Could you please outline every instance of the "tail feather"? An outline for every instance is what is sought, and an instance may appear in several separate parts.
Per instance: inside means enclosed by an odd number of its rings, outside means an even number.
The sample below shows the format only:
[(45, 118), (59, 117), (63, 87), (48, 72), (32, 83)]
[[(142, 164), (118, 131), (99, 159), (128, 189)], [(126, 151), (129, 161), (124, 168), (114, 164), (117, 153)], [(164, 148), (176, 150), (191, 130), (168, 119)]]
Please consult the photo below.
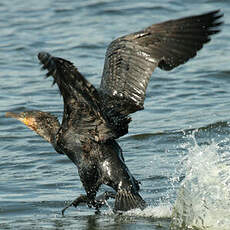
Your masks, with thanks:
[(117, 211), (127, 211), (132, 209), (139, 208), (143, 210), (147, 205), (146, 204), (146, 203), (138, 193), (132, 193), (131, 191), (125, 190), (121, 190), (117, 192), (115, 199), (115, 205), (114, 210)]

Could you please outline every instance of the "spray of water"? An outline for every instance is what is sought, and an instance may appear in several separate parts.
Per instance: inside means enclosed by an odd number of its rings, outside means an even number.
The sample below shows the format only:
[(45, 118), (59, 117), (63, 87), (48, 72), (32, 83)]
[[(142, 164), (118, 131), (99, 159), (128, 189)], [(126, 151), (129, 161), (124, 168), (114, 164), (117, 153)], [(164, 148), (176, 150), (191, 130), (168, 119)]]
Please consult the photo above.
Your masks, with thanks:
[[(173, 194), (182, 177), (184, 176), (184, 180), (180, 183), (175, 203), (173, 205), (168, 202), (161, 201), (158, 206), (150, 205), (145, 210), (136, 209), (123, 213), (122, 217), (140, 217), (158, 219), (167, 219), (171, 218), (171, 225), (170, 230), (230, 230), (230, 150), (229, 139), (219, 141), (213, 140), (205, 144), (198, 144), (196, 138), (195, 139), (196, 132), (188, 136), (184, 134), (184, 144), (178, 147), (184, 151), (182, 158), (179, 171), (177, 170), (171, 180), (173, 189), (168, 192)], [(106, 215), (114, 215), (111, 208), (110, 211), (106, 211)]]
[[(147, 207), (143, 210), (139, 209), (140, 208), (130, 210), (125, 212), (121, 212), (123, 217), (142, 217), (146, 218), (163, 219), (170, 218), (171, 216), (172, 211), (172, 207), (170, 204), (166, 203), (163, 203), (157, 206), (151, 206), (151, 205)], [(109, 204), (107, 203), (108, 208), (109, 206), (109, 210), (107, 210), (103, 213), (106, 215), (118, 215), (120, 214), (115, 214)]]
[(193, 133), (190, 137), (190, 146), (186, 146), (188, 153), (187, 158), (184, 162), (185, 170), (185, 177), (181, 184), (173, 210), (171, 226), (171, 230), (189, 229), (224, 230), (230, 230), (230, 158), (229, 147), (221, 147), (223, 143), (215, 143), (213, 140), (211, 144), (202, 145), (198, 145)]

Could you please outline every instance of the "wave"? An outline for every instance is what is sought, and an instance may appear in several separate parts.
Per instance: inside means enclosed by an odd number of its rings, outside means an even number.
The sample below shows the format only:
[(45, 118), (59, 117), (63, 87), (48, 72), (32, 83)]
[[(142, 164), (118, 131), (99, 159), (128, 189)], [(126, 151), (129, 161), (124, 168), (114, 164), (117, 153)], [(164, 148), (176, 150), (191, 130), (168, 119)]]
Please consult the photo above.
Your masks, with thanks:
[(194, 135), (198, 134), (201, 131), (211, 131), (217, 129), (225, 128), (229, 128), (229, 121), (219, 121), (200, 127), (181, 130), (166, 130), (154, 133), (145, 133), (139, 134), (129, 135), (123, 138), (129, 139), (133, 139), (142, 140), (150, 138), (150, 137), (168, 135), (174, 135), (176, 134), (185, 136), (189, 134), (194, 133)]

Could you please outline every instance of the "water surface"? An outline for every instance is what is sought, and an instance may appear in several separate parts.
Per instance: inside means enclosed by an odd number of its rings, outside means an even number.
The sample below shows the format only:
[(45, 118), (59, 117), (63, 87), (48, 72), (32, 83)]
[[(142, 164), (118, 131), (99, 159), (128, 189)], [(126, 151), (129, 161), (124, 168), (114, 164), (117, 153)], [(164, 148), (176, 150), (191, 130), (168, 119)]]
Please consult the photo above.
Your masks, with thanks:
[[(195, 147), (205, 145), (203, 152), (212, 159), (220, 159), (210, 156), (224, 154), (221, 164), (228, 164), (228, 158), (230, 106), (230, 58), (229, 33), (230, 8), (229, 1), (201, 0), (188, 1), (114, 0), (71, 0), (65, 1), (43, 0), (37, 1), (3, 0), (0, 4), (0, 29), (1, 33), (0, 44), (0, 113), (0, 229), (151, 229), (170, 229), (172, 208), (176, 200), (178, 205), (177, 193), (181, 188), (181, 182), (196, 187), (199, 175), (209, 171), (204, 170), (194, 175), (195, 179), (191, 182), (188, 176), (190, 169), (186, 163), (189, 158), (199, 162), (200, 149)], [(149, 203), (149, 207), (143, 212), (137, 210), (122, 216), (116, 216), (111, 211), (112, 202), (103, 209), (101, 215), (95, 215), (93, 210), (85, 206), (69, 209), (63, 218), (60, 212), (65, 205), (84, 192), (75, 167), (65, 156), (57, 155), (50, 145), (22, 124), (4, 116), (7, 111), (19, 112), (34, 109), (51, 112), (61, 119), (63, 107), (62, 99), (56, 86), (51, 87), (52, 79), (44, 79), (44, 72), (41, 72), (36, 55), (41, 51), (46, 51), (58, 56), (71, 60), (86, 77), (97, 87), (100, 83), (106, 47), (115, 38), (144, 28), (154, 23), (174, 18), (202, 13), (220, 8), (225, 15), (221, 33), (214, 36), (212, 41), (203, 48), (194, 59), (170, 72), (166, 72), (156, 69), (148, 88), (145, 110), (134, 114), (129, 134), (118, 141), (123, 149), (127, 164), (136, 178), (142, 182), (141, 193), (144, 199)], [(193, 202), (197, 200), (187, 196), (185, 200)], [(218, 170), (210, 164), (208, 170)], [(191, 133), (196, 130), (194, 138), (190, 138)], [(202, 196), (202, 189), (197, 195)], [(103, 186), (101, 193), (107, 188)], [(200, 215), (199, 211), (193, 215)], [(226, 222), (224, 218), (222, 227)]]

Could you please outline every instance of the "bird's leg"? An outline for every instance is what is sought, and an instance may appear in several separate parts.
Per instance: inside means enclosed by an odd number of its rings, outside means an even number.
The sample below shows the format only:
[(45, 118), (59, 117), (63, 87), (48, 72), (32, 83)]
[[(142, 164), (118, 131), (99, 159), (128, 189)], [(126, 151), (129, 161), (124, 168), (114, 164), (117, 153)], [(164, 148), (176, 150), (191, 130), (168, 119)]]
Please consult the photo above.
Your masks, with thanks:
[(117, 195), (113, 192), (109, 192), (107, 191), (102, 194), (98, 196), (93, 200), (89, 203), (91, 204), (95, 207), (96, 211), (95, 213), (98, 214), (100, 213), (100, 209), (104, 204), (105, 206), (106, 201), (110, 198), (114, 198), (115, 200), (115, 195)]
[(101, 206), (104, 205), (106, 201), (110, 198), (115, 199), (116, 193), (108, 191), (107, 191), (102, 194), (96, 197), (95, 201), (97, 202), (95, 203)]
[(83, 203), (87, 203), (87, 204), (89, 203), (89, 199), (87, 195), (81, 195), (77, 198), (63, 209), (62, 211), (62, 215), (64, 215), (65, 210), (72, 206), (76, 207), (80, 204)]
[(113, 192), (107, 191), (102, 194), (98, 196), (94, 199), (90, 199), (87, 195), (81, 195), (78, 197), (68, 205), (62, 210), (62, 214), (64, 217), (64, 213), (66, 210), (67, 209), (72, 206), (77, 207), (79, 204), (84, 203), (88, 205), (90, 207), (94, 206), (96, 209), (96, 213), (99, 213), (99, 209), (104, 205), (109, 198), (111, 198), (115, 199), (116, 194)]

